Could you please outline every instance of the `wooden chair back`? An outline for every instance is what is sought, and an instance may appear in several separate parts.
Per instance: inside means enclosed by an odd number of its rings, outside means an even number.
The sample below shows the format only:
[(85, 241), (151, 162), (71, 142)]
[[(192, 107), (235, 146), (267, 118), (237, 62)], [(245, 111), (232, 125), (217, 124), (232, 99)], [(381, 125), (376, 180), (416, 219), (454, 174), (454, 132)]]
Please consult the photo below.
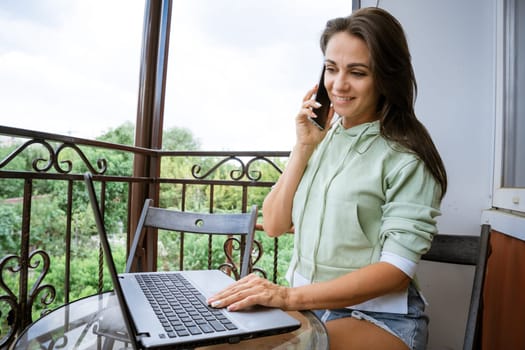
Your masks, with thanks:
[[(148, 228), (160, 229), (182, 233), (187, 233), (244, 237), (239, 242), (245, 241), (241, 249), (242, 255), (240, 272), (234, 264), (225, 264), (232, 269), (236, 278), (241, 278), (249, 274), (251, 270), (251, 257), (254, 241), (255, 228), (258, 210), (256, 205), (252, 205), (250, 213), (229, 213), (225, 214), (205, 213), (187, 212), (160, 208), (152, 206), (152, 199), (146, 199), (137, 226), (126, 265), (126, 272), (131, 272), (138, 251), (142, 246), (144, 238)], [(139, 271), (142, 267), (143, 266), (139, 266)]]

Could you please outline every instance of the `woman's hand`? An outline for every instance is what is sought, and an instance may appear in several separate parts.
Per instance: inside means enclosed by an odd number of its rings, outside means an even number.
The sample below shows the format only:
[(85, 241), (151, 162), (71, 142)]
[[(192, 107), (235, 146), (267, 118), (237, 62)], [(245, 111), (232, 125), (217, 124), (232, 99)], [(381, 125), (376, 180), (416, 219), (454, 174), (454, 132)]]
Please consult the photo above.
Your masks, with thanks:
[[(314, 110), (320, 106), (313, 98), (313, 97), (317, 90), (317, 86), (307, 92), (303, 99), (303, 104), (296, 118), (296, 131), (297, 143), (302, 145), (317, 146), (324, 137), (329, 127), (325, 128), (324, 130), (320, 130), (309, 118), (315, 119), (316, 117)], [(334, 110), (331, 106), (328, 116), (326, 124), (328, 126), (330, 125), (334, 114)]]
[(254, 274), (250, 274), (236, 282), (224, 290), (209, 298), (207, 301), (210, 306), (217, 308), (222, 308), (226, 307), (229, 311), (238, 311), (256, 305), (260, 305), (279, 308), (283, 309), (287, 309), (288, 289), (289, 288), (277, 285), (269, 281)]

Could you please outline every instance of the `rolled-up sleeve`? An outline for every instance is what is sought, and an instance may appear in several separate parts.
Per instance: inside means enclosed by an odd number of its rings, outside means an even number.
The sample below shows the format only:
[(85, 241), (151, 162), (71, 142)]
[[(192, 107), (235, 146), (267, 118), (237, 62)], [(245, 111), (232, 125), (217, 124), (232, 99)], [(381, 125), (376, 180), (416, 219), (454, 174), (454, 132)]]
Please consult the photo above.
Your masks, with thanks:
[(417, 158), (386, 175), (384, 184), (385, 194), (385, 203), (382, 207), (382, 220), (380, 238), (382, 245), (382, 250), (404, 257), (417, 263), (421, 257), (430, 247), (433, 237), (437, 232), (436, 217), (441, 214), (439, 207), (441, 190), (439, 185), (427, 169), (422, 161)]

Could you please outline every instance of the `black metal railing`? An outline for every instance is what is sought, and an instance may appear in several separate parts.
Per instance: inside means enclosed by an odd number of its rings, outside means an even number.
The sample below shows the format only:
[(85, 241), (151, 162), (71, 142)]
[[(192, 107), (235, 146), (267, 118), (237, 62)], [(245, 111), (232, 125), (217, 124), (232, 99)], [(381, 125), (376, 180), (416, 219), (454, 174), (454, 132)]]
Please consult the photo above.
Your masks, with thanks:
[[(114, 242), (123, 241), (119, 255), (122, 268), (130, 233), (131, 189), (134, 184), (160, 185), (159, 206), (176, 208), (181, 210), (214, 212), (245, 211), (253, 204), (261, 205), (264, 197), (281, 173), (289, 152), (233, 152), (167, 151), (155, 150), (0, 126), (0, 207), (0, 348), (7, 347), (25, 327), (35, 319), (55, 308), (83, 296), (100, 292), (111, 282), (105, 277), (102, 253), (93, 238), (96, 233), (88, 205), (82, 174), (88, 170), (93, 173), (108, 228)], [(282, 282), (279, 243), (290, 238), (270, 239), (258, 231), (259, 251), (254, 259), (257, 270), (273, 281)], [(154, 251), (159, 265), (170, 268), (186, 268), (183, 264), (195, 266), (183, 249), (194, 243), (182, 234), (178, 241), (166, 240), (159, 231), (159, 245), (164, 245)], [(133, 160), (137, 157), (155, 157), (161, 161), (161, 177), (133, 177)], [(207, 243), (206, 267), (211, 268), (214, 245), (211, 241)], [(259, 231), (264, 228), (258, 223)], [(85, 266), (86, 261), (93, 265)]]

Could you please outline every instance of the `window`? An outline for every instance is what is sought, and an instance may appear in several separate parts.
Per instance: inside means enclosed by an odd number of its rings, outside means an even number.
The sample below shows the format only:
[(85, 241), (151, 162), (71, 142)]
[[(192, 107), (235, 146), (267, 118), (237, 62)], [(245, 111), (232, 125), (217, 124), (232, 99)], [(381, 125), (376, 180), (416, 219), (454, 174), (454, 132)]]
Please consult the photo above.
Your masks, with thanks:
[(497, 80), (499, 85), (496, 91), (497, 120), (496, 135), (496, 146), (494, 206), (496, 207), (525, 212), (525, 101), (522, 97), (525, 93), (525, 68), (522, 64), (525, 60), (525, 2), (516, 0), (507, 0), (498, 3), (498, 17), (501, 21), (499, 26), (497, 55)]
[(251, 0), (204, 0), (196, 1), (174, 0), (172, 15), (164, 117), (164, 128), (181, 127), (188, 128), (199, 141), (203, 150), (228, 151), (266, 151), (270, 150), (285, 151), (290, 150), (295, 140), (294, 118), (300, 107), (303, 96), (317, 82), (322, 66), (322, 54), (319, 47), (319, 37), (327, 21), (332, 18), (349, 15), (352, 10), (352, 2), (347, 0), (309, 1)]
[(86, 138), (94, 138), (126, 122), (135, 124), (145, 1), (105, 0), (29, 0), (25, 1), (0, 1), (0, 101), (2, 108), (1, 125)]

